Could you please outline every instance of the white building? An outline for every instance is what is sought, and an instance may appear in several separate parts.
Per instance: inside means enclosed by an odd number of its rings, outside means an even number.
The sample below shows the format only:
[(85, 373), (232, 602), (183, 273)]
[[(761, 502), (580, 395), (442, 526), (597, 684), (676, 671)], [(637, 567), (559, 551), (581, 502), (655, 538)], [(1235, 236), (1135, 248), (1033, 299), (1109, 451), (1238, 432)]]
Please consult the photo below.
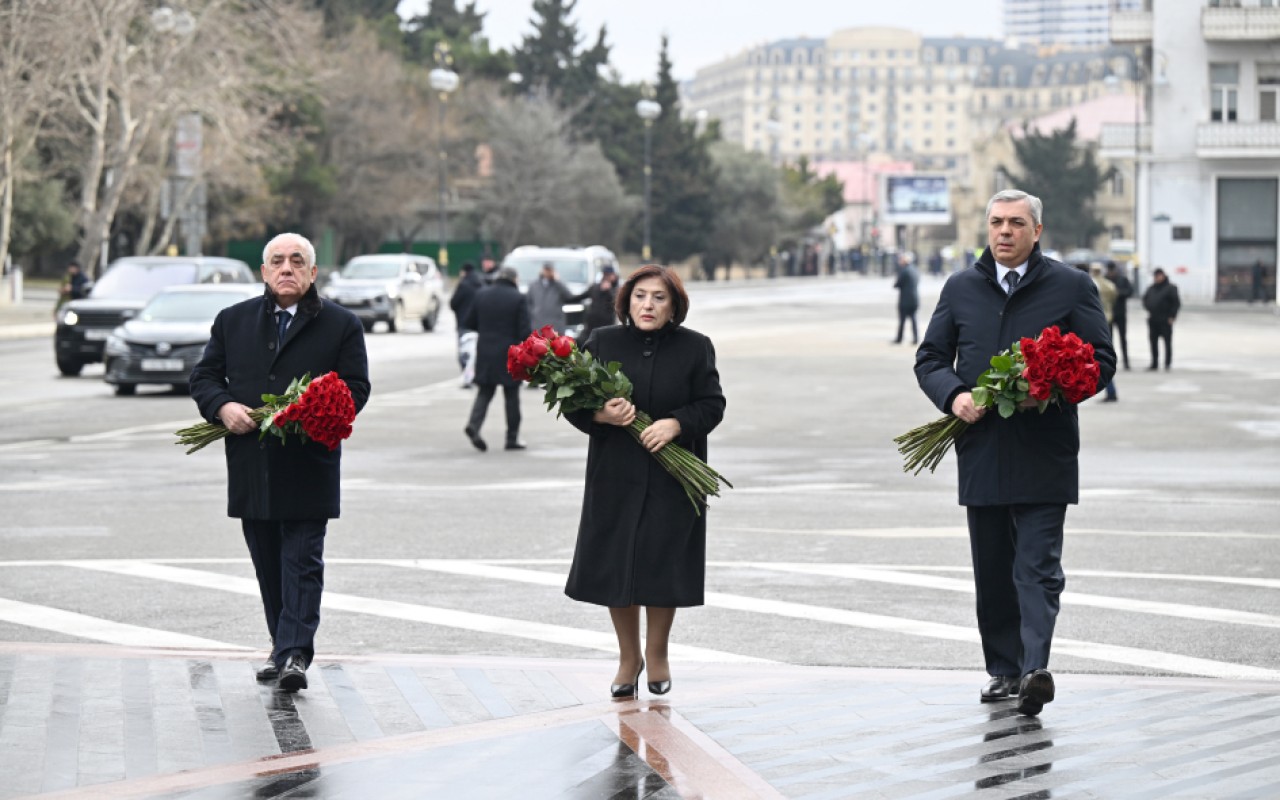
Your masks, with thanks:
[(1086, 47), (1103, 45), (1109, 41), (1110, 12), (1114, 10), (1138, 10), (1142, 5), (1142, 0), (1004, 0), (1004, 26), (1006, 39), (1016, 40), (1020, 45)]
[(1112, 41), (1137, 45), (1143, 56), (1148, 126), (1108, 126), (1103, 132), (1103, 154), (1119, 158), (1138, 156), (1138, 256), (1144, 286), (1153, 267), (1163, 267), (1185, 298), (1202, 301), (1249, 300), (1255, 266), (1260, 261), (1264, 265), (1267, 297), (1274, 298), (1278, 233), (1280, 229), (1280, 8), (1278, 0), (1147, 0), (1143, 9), (1112, 14)]

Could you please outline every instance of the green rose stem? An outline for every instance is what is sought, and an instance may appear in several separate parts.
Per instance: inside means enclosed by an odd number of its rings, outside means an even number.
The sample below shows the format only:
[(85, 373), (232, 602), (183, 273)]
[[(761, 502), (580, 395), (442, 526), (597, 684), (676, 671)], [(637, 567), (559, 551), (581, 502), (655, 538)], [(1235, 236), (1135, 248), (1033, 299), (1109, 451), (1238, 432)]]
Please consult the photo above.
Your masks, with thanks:
[[(695, 513), (700, 516), (701, 506), (705, 505), (707, 495), (719, 497), (719, 485), (722, 481), (728, 488), (733, 488), (732, 484), (723, 476), (685, 448), (673, 443), (668, 443), (658, 451), (651, 453), (679, 483), (695, 509)], [(635, 418), (627, 429), (639, 444), (640, 434), (654, 422), (645, 412), (637, 411)]]
[[(191, 447), (185, 452), (189, 455), (212, 443), (224, 438), (230, 433), (224, 425), (202, 422), (175, 432), (179, 438), (176, 444)], [(272, 406), (263, 406), (250, 411), (249, 415), (256, 425), (261, 425), (262, 421), (274, 413)]]
[(953, 415), (917, 427), (895, 438), (899, 451), (906, 459), (903, 470), (917, 475), (926, 468), (932, 473), (956, 440), (970, 425)]

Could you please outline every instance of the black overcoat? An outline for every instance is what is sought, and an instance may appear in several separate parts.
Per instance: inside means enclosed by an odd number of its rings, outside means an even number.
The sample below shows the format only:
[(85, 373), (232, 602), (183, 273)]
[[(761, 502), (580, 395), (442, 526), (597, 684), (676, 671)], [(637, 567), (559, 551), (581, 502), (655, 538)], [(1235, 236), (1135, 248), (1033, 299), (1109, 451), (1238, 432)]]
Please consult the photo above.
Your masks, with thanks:
[[(314, 286), (298, 307), (282, 344), (278, 346), (274, 299), (269, 294), (233, 305), (219, 313), (212, 326), (211, 337), (190, 378), (190, 391), (204, 420), (217, 423), (216, 414), (225, 403), (235, 401), (252, 408), (261, 406), (263, 393), (283, 394), (291, 380), (308, 372), (314, 379), (333, 370), (349, 385), (358, 412), (371, 394), (363, 329), (359, 319), (349, 311), (316, 295)], [(273, 435), (260, 440), (257, 433), (230, 435), (224, 438), (228, 475), (228, 516), (259, 520), (330, 519), (340, 517), (340, 472), (341, 446), (333, 451), (314, 441), (303, 444), (292, 435), (286, 445)]]
[[(622, 427), (592, 422), (593, 411), (566, 413), (567, 420), (590, 436), (582, 513), (574, 556), (565, 592), (572, 599), (618, 608), (634, 605), (677, 607), (702, 605), (704, 593), (707, 509), (699, 517), (677, 481)], [(672, 324), (657, 332), (645, 333), (629, 325), (615, 325), (593, 330), (583, 347), (603, 362), (617, 361), (634, 386), (633, 403), (654, 419), (675, 418), (682, 430), (676, 442), (706, 461), (708, 434), (722, 421), (726, 402), (721, 389), (712, 342), (704, 335)]]
[(528, 304), (516, 285), (507, 280), (499, 279), (477, 292), (463, 320), (463, 329), (477, 331), (477, 339), (474, 383), (478, 385), (515, 385), (519, 383), (507, 372), (507, 357), (509, 347), (524, 340), (531, 331)]
[[(1115, 372), (1116, 358), (1096, 287), (1088, 274), (1043, 256), (1037, 243), (1030, 257), (1027, 274), (1009, 295), (996, 281), (995, 263), (988, 247), (976, 264), (952, 275), (944, 286), (917, 355), (915, 371), (920, 387), (938, 408), (949, 415), (954, 397), (976, 385), (979, 375), (990, 367), (990, 358), (1024, 336), (1034, 338), (1046, 327), (1056, 324), (1063, 333), (1073, 332), (1094, 347), (1101, 374), (1099, 388), (1107, 386)], [(1004, 420), (993, 409), (956, 439), (960, 505), (980, 506), (1032, 503), (1063, 504), (1078, 502), (1078, 466), (1079, 432), (1076, 406), (1054, 404), (1042, 414), (1031, 408)]]

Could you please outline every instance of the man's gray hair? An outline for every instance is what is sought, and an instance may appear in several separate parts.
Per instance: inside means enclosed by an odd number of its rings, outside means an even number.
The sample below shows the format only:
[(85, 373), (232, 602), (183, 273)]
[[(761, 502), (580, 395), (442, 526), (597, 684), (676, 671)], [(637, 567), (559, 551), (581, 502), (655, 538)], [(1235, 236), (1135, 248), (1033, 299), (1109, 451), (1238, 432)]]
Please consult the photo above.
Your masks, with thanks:
[(990, 219), (993, 205), (998, 202), (1013, 202), (1025, 200), (1029, 203), (1034, 225), (1042, 225), (1042, 216), (1043, 204), (1039, 198), (1024, 191), (1013, 189), (1009, 189), (998, 192), (992, 196), (987, 205), (985, 218)]
[(270, 252), (276, 244), (289, 239), (297, 240), (300, 243), (307, 258), (307, 266), (316, 266), (316, 254), (313, 244), (305, 237), (296, 233), (287, 232), (279, 234), (271, 239), (264, 247), (263, 256), (263, 264), (269, 263), (269, 256)]
[(516, 268), (507, 266), (499, 268), (496, 279), (509, 282), (518, 286), (520, 275)]

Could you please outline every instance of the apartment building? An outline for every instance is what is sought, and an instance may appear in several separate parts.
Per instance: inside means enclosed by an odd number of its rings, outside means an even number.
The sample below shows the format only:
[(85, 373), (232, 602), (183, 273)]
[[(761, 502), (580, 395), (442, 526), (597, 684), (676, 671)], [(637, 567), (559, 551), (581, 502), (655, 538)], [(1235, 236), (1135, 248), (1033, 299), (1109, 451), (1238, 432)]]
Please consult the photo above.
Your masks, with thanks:
[(1004, 28), (1006, 40), (1015, 40), (1018, 44), (1042, 47), (1068, 47), (1072, 48), (1104, 46), (1109, 43), (1110, 14), (1112, 10), (1135, 10), (1141, 7), (1141, 0), (1004, 0)]
[(1044, 56), (1028, 50), (1010, 50), (997, 40), (970, 38), (927, 38), (906, 29), (866, 27), (838, 31), (825, 38), (786, 39), (763, 44), (702, 68), (683, 86), (682, 109), (691, 115), (703, 110), (720, 122), (722, 136), (750, 150), (771, 154), (776, 161), (792, 162), (803, 156), (812, 161), (908, 160), (921, 169), (965, 173), (972, 139), (1013, 119), (1031, 118), (1112, 91), (1107, 79), (1132, 75), (1132, 52), (1117, 48), (1058, 52)]
[(1105, 126), (1102, 134), (1104, 155), (1138, 158), (1138, 256), (1144, 273), (1162, 266), (1189, 299), (1207, 301), (1249, 300), (1256, 263), (1264, 265), (1266, 295), (1274, 300), (1278, 235), (1280, 231), (1280, 4), (1274, 0), (1148, 0), (1140, 10), (1113, 12), (1111, 26), (1113, 43), (1136, 46), (1142, 54), (1144, 95), (1150, 126)]

